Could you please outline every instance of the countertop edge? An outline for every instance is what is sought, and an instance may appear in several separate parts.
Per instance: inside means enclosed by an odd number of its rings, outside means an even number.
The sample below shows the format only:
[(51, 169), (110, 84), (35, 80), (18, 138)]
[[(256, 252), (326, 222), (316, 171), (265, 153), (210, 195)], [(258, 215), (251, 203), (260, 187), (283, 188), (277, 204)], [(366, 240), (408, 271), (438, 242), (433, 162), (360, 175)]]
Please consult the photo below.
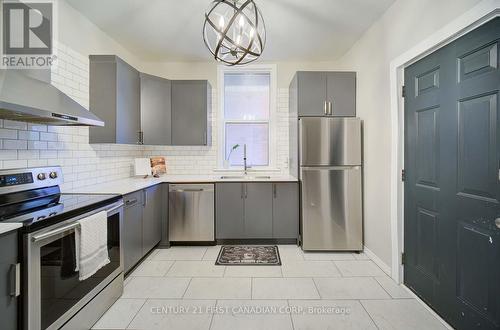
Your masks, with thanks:
[(22, 224), (20, 223), (0, 223), (0, 235), (14, 231), (22, 227)]

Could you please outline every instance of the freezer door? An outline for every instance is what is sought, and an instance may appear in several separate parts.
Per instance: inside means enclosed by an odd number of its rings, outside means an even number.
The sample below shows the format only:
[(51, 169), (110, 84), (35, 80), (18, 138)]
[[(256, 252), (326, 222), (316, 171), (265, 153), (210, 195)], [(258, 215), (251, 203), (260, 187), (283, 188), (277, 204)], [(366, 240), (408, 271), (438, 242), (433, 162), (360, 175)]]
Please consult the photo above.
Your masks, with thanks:
[(317, 250), (350, 251), (361, 251), (363, 246), (362, 231), (362, 189), (361, 174), (362, 170), (360, 166), (350, 167), (302, 167), (300, 171), (302, 195), (301, 208), (301, 223), (303, 243), (303, 249), (313, 251)]
[(361, 122), (359, 118), (335, 118), (315, 117), (299, 118), (299, 162), (300, 166), (332, 166), (361, 165)]

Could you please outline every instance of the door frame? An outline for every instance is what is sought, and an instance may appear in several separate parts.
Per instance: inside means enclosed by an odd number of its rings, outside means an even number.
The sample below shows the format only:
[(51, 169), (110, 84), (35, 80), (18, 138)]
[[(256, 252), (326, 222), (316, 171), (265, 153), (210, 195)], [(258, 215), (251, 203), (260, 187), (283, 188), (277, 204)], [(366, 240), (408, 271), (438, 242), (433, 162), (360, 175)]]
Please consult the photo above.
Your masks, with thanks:
[(390, 91), (391, 127), (391, 178), (390, 182), (391, 218), (391, 276), (398, 284), (403, 282), (403, 268), (401, 257), (404, 250), (404, 184), (401, 179), (401, 172), (404, 167), (404, 100), (402, 96), (402, 87), (404, 83), (404, 69), (415, 62), (464, 35), (490, 20), (500, 16), (500, 0), (483, 0), (476, 5), (404, 53), (392, 60), (390, 64)]

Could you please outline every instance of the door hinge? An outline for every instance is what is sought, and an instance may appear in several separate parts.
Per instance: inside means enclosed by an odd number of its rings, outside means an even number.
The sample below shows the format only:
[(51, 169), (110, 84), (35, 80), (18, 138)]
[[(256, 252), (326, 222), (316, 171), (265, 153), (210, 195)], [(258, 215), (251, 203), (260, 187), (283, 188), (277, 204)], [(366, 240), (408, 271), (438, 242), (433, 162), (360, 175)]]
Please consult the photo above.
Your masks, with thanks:
[(406, 173), (405, 169), (402, 169), (401, 172), (401, 181), (404, 182), (406, 181)]
[(406, 260), (405, 259), (405, 254), (403, 251), (401, 254), (401, 264), (404, 265), (405, 265)]
[(406, 97), (406, 88), (403, 84), (402, 89), (402, 96), (403, 98)]

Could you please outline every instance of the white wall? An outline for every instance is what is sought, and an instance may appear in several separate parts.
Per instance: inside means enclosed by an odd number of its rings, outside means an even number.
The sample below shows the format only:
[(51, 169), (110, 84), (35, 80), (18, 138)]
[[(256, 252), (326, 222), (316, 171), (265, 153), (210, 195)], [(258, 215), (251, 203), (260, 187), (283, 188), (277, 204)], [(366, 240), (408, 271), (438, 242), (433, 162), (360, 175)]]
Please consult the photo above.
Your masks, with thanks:
[(364, 185), (365, 245), (385, 263), (391, 267), (390, 188), (390, 167), (391, 151), (389, 69), (390, 61), (404, 52), (479, 2), (478, 0), (397, 0), (386, 12), (339, 61), (339, 67), (357, 71), (357, 113), (364, 121)]

